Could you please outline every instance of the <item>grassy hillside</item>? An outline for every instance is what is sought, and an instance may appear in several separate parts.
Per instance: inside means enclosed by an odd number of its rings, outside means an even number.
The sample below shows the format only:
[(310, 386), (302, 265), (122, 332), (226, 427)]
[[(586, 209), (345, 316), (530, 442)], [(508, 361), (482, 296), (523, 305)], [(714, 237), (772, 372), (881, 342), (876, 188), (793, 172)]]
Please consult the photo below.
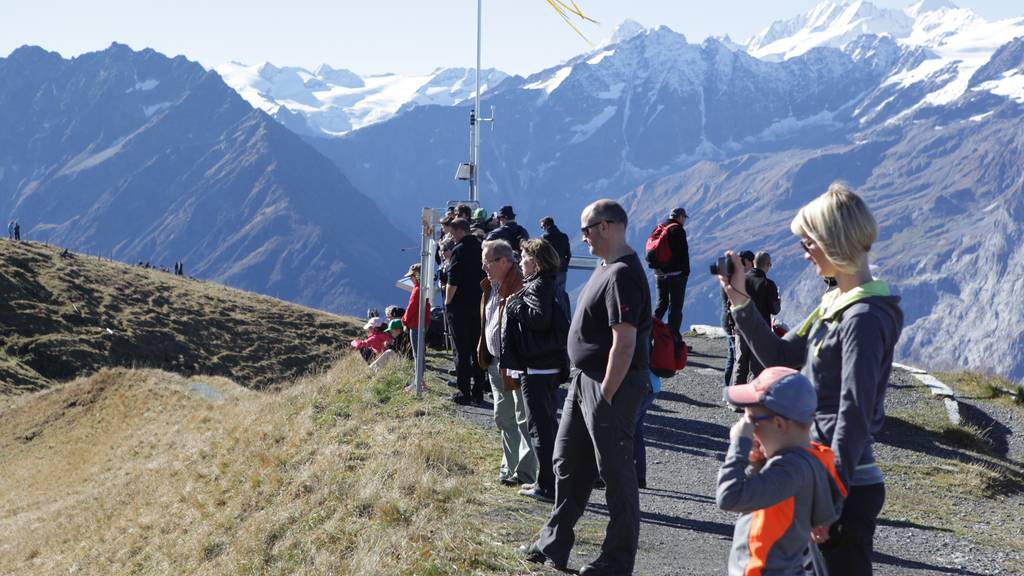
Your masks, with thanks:
[(203, 374), (229, 377), (244, 387), (259, 389), (297, 377), (313, 367), (331, 362), (360, 329), (353, 321), (303, 307), (214, 284), (72, 253), (64, 257), (58, 248), (34, 243), (17, 243), (5, 240), (0, 243), (0, 395), (35, 390), (110, 366), (159, 368), (185, 375)]
[[(0, 534), (0, 574), (472, 574), (523, 574), (529, 571), (494, 531), (494, 514), (510, 518), (501, 529), (517, 525), (506, 494), (492, 481), (495, 440), (486, 431), (456, 417), (437, 394), (421, 402), (402, 391), (410, 376), (409, 364), (397, 364), (385, 373), (372, 374), (359, 358), (351, 354), (332, 367), (306, 377), (279, 392), (255, 392), (220, 378), (188, 378), (156, 370), (111, 369), (39, 393), (10, 397), (0, 405)], [(510, 536), (514, 541), (527, 535), (525, 525)]]

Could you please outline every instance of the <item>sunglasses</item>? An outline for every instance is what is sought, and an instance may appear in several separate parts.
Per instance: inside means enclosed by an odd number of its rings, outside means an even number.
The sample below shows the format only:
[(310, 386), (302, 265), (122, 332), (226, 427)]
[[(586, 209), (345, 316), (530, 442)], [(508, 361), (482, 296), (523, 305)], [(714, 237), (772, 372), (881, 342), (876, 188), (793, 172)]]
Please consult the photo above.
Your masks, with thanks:
[(603, 223), (607, 223), (611, 224), (616, 222), (613, 220), (603, 220), (590, 224), (581, 228), (581, 232), (584, 237), (588, 237), (590, 234), (590, 230), (595, 227)]

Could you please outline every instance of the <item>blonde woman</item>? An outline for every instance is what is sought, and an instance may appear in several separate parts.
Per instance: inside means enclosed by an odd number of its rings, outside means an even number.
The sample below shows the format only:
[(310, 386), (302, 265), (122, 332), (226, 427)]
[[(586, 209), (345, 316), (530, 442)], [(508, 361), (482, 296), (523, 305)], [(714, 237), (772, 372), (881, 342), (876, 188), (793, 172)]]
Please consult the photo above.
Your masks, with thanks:
[(734, 271), (730, 278), (719, 277), (729, 299), (736, 327), (763, 366), (787, 366), (801, 370), (815, 385), (818, 402), (811, 438), (833, 449), (840, 475), (849, 492), (840, 517), (831, 527), (816, 527), (811, 537), (824, 554), (830, 576), (870, 575), (875, 525), (885, 499), (884, 477), (876, 462), (872, 447), (873, 438), (884, 422), (884, 398), (896, 344), (902, 328), (903, 315), (887, 284), (871, 277), (868, 254), (878, 234), (877, 223), (863, 200), (841, 183), (833, 183), (825, 193), (802, 207), (791, 223), (791, 230), (799, 239), (807, 260), (821, 277), (835, 277), (836, 287), (825, 294), (821, 302), (801, 326), (779, 339), (745, 294), (745, 283), (739, 256), (727, 251)]

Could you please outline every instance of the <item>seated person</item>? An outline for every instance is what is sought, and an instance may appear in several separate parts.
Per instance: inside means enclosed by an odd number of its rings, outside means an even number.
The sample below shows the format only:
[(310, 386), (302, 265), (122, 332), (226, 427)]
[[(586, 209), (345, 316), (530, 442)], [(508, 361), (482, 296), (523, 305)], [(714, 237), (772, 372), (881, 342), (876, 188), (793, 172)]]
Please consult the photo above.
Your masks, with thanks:
[(378, 317), (373, 317), (368, 320), (364, 328), (367, 332), (367, 338), (352, 341), (351, 346), (359, 351), (363, 358), (368, 362), (383, 353), (387, 346), (393, 339), (391, 335), (385, 331), (385, 325), (382, 319)]
[(399, 359), (412, 359), (412, 353), (410, 340), (408, 335), (404, 329), (401, 320), (396, 319), (389, 322), (387, 326), (387, 334), (393, 338), (385, 347), (385, 350), (370, 364), (370, 368), (376, 370), (388, 362)]

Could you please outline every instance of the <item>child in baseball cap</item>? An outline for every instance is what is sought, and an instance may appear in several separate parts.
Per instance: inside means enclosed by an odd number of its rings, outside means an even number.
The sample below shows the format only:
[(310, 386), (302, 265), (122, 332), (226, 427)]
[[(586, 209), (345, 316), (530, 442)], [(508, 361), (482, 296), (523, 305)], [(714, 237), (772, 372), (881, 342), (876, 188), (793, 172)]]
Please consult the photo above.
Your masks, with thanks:
[[(769, 367), (750, 383), (726, 388), (724, 394), (727, 402), (745, 410), (744, 414), (730, 431), (730, 447), (718, 474), (717, 503), (721, 509), (741, 513), (736, 523), (729, 561), (729, 575), (740, 576), (755, 568), (764, 574), (800, 574), (813, 528), (829, 525), (838, 518), (841, 500), (847, 494), (834, 465), (834, 455), (831, 449), (810, 440), (810, 430), (817, 404), (816, 392), (808, 379), (797, 371), (783, 367)], [(755, 461), (748, 475), (752, 455)], [(754, 449), (755, 438), (760, 449)]]

